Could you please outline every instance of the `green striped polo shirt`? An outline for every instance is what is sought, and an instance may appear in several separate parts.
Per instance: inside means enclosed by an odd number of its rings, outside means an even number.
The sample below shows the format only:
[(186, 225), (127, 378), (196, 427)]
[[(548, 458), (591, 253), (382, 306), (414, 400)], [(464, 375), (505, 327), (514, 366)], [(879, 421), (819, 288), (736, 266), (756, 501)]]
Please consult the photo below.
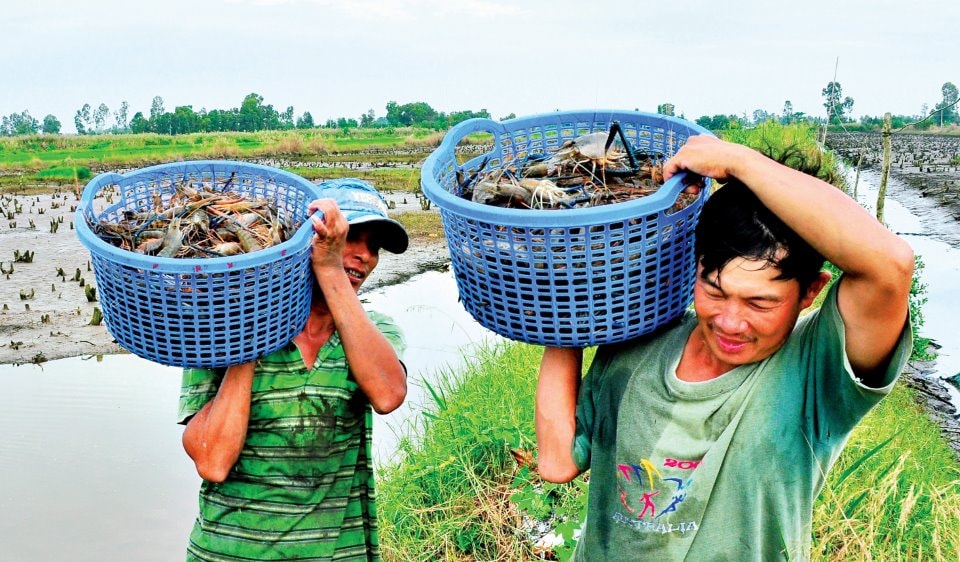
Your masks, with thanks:
[[(371, 447), (372, 435), (372, 410), (349, 370), (338, 332), (319, 351), (312, 369), (306, 370), (299, 349), (293, 343), (260, 359), (253, 379), (249, 426), (245, 443), (238, 460), (224, 483), (202, 482), (199, 497), (199, 514), (189, 539), (186, 559), (207, 561), (324, 560), (378, 560), (379, 552)], [(224, 371), (184, 369), (179, 408), (179, 423), (184, 424), (216, 394)], [(373, 312), (367, 314), (401, 357), (405, 346), (402, 334), (389, 317)]]

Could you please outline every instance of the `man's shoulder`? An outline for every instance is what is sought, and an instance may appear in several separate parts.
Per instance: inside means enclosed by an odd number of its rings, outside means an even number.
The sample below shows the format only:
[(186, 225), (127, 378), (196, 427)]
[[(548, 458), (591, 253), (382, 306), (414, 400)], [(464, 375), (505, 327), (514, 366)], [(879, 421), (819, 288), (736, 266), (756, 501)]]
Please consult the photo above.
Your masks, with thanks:
[(622, 342), (602, 345), (598, 347), (598, 354), (613, 356), (648, 350), (655, 346), (673, 345), (679, 340), (685, 340), (696, 323), (696, 314), (691, 310), (687, 310), (683, 314), (651, 332)]
[(687, 339), (696, 324), (696, 317), (691, 310), (652, 332), (626, 341), (599, 346), (591, 368), (613, 376), (623, 372), (633, 373), (640, 370), (649, 374), (668, 368), (671, 358), (679, 358), (679, 353), (684, 347)]

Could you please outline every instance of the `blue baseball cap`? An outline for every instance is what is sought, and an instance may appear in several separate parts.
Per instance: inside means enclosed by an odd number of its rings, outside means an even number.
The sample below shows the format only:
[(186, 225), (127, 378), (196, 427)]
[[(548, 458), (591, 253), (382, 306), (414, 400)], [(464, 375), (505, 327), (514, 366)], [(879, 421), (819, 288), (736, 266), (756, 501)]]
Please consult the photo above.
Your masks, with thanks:
[(320, 183), (321, 196), (333, 198), (350, 225), (363, 224), (375, 224), (381, 235), (378, 240), (382, 248), (396, 254), (402, 253), (407, 249), (409, 240), (406, 230), (398, 221), (390, 218), (387, 213), (388, 208), (385, 199), (371, 184), (355, 178), (341, 178)]

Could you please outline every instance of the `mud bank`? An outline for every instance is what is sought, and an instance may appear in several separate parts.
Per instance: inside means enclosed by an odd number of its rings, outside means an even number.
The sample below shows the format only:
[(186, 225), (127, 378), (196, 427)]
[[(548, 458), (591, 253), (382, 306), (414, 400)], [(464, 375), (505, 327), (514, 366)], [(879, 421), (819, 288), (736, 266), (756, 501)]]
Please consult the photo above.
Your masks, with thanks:
[[(38, 363), (69, 357), (105, 354), (126, 353), (114, 340), (104, 325), (90, 326), (98, 300), (88, 300), (86, 286), (96, 286), (88, 251), (80, 242), (72, 228), (77, 201), (72, 192), (55, 192), (49, 194), (25, 196), (7, 196), (2, 203), (4, 209), (21, 209), (14, 217), (0, 224), (0, 295), (0, 364)], [(448, 260), (445, 240), (433, 238), (413, 238), (406, 253), (398, 256), (383, 251), (379, 265), (361, 292), (400, 282), (425, 271), (444, 267)], [(396, 199), (397, 211), (423, 212), (412, 194), (388, 194), (387, 199)]]

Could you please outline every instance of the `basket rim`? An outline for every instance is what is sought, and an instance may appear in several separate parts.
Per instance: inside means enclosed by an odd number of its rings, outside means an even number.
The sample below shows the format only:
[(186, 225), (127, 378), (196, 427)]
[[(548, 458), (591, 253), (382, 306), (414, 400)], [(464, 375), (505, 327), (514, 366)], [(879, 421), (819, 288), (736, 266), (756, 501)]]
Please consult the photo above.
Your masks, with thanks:
[[(474, 219), (513, 226), (582, 226), (585, 222), (594, 223), (608, 222), (614, 216), (630, 216), (659, 212), (667, 209), (686, 186), (687, 172), (680, 172), (668, 180), (657, 192), (641, 198), (606, 205), (568, 209), (512, 209), (478, 203), (456, 196), (445, 189), (434, 179), (441, 157), (449, 155), (460, 141), (469, 134), (482, 130), (495, 134), (495, 147), (499, 142), (500, 134), (509, 132), (511, 125), (518, 128), (535, 121), (549, 120), (555, 122), (571, 120), (591, 120), (595, 122), (642, 118), (659, 120), (678, 128), (684, 128), (699, 134), (716, 135), (699, 125), (676, 117), (630, 110), (594, 109), (551, 112), (519, 117), (501, 122), (483, 118), (469, 119), (455, 126), (447, 132), (441, 144), (426, 159), (421, 171), (421, 188), (426, 196), (443, 210)], [(707, 196), (709, 189), (702, 189), (698, 200)]]
[[(119, 248), (104, 241), (92, 231), (87, 221), (87, 215), (98, 218), (92, 209), (93, 199), (103, 186), (128, 180), (144, 174), (173, 169), (198, 170), (205, 166), (215, 168), (247, 168), (269, 173), (273, 176), (284, 176), (290, 183), (302, 185), (315, 199), (320, 197), (316, 185), (298, 175), (271, 167), (247, 162), (226, 160), (194, 160), (149, 166), (123, 174), (112, 172), (102, 173), (90, 180), (84, 190), (83, 195), (75, 213), (74, 226), (78, 239), (92, 253), (106, 257), (111, 261), (135, 268), (166, 273), (215, 273), (238, 270), (273, 262), (288, 255), (293, 255), (309, 247), (313, 232), (311, 217), (307, 217), (291, 238), (272, 247), (234, 256), (202, 258), (171, 258), (146, 255)], [(311, 216), (322, 216), (319, 212)]]

